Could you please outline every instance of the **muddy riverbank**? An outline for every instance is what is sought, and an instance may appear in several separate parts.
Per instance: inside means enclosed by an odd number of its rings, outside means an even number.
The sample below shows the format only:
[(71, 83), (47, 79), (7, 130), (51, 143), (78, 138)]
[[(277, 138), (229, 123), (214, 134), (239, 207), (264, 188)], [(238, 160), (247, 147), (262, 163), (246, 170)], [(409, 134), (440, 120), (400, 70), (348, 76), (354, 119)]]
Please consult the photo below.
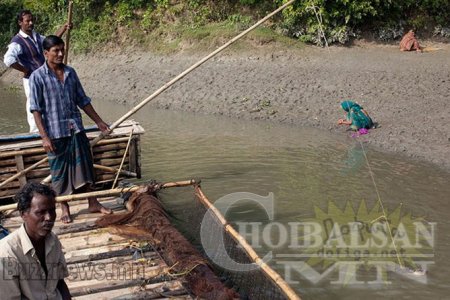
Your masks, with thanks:
[[(450, 46), (446, 44), (431, 45), (439, 50), (423, 53), (401, 53), (396, 46), (381, 46), (365, 44), (351, 47), (333, 47), (329, 49), (310, 47), (294, 50), (273, 49), (263, 46), (248, 51), (221, 54), (187, 76), (153, 101), (150, 105), (160, 108), (195, 112), (205, 114), (217, 114), (246, 119), (262, 119), (324, 129), (344, 135), (351, 135), (344, 128), (337, 125), (337, 120), (343, 116), (339, 103), (343, 100), (352, 99), (361, 104), (380, 126), (362, 138), (370, 145), (388, 152), (401, 153), (409, 157), (431, 162), (446, 169), (450, 170), (450, 108), (448, 104), (450, 92)], [(106, 99), (114, 103), (138, 103), (205, 55), (181, 53), (165, 56), (130, 49), (119, 52), (99, 52), (85, 56), (77, 56), (69, 62), (76, 68), (88, 94), (95, 99)], [(20, 83), (18, 72), (8, 71), (1, 77), (1, 81)]]

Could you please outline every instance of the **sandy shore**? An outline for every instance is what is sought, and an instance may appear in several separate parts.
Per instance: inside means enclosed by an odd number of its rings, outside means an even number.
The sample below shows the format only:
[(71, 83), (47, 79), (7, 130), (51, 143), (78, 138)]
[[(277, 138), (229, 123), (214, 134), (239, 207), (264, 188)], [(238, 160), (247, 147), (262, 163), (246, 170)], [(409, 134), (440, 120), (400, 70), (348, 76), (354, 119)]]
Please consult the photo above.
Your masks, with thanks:
[[(372, 146), (390, 152), (402, 153), (407, 156), (431, 162), (450, 171), (450, 49), (450, 45), (439, 44), (440, 50), (420, 54), (399, 52), (397, 46), (384, 46), (364, 45), (350, 48), (334, 47), (328, 50), (314, 47), (306, 47), (300, 50), (269, 50), (263, 47), (239, 55), (226, 53), (208, 62), (163, 93), (151, 103), (154, 107), (210, 114), (217, 114), (248, 119), (264, 119), (320, 128), (341, 134), (350, 134), (335, 122), (344, 115), (339, 105), (342, 100), (353, 99), (362, 105), (380, 126), (362, 138)], [(119, 53), (100, 53), (77, 57), (70, 63), (76, 68), (88, 94), (95, 99), (105, 98), (113, 102), (138, 103), (201, 58), (204, 54), (194, 55), (179, 54), (168, 56), (163, 56), (129, 50)], [(19, 76), (14, 72), (6, 72), (1, 79), (8, 81)]]

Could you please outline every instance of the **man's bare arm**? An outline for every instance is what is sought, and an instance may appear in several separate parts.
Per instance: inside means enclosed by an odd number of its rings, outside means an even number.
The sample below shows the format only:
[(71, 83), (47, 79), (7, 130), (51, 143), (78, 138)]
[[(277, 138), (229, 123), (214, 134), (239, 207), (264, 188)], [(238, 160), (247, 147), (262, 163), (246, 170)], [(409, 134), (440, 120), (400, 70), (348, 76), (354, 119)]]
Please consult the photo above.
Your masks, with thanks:
[(27, 77), (25, 76), (29, 75), (29, 70), (17, 62), (16, 62), (9, 66), (12, 68), (20, 72), (22, 72), (24, 77)]
[(56, 36), (61, 37), (62, 37), (63, 34), (68, 30), (72, 29), (73, 25), (72, 23), (68, 24), (70, 23), (66, 23), (60, 27), (55, 33)]
[(110, 130), (108, 125), (104, 122), (96, 112), (92, 105), (90, 104), (88, 104), (82, 108), (85, 113), (94, 121), (99, 129), (104, 133), (108, 133), (109, 131)]
[(36, 126), (38, 127), (39, 133), (42, 139), (42, 143), (44, 148), (46, 152), (54, 152), (54, 147), (51, 140), (48, 136), (46, 131), (44, 127), (41, 113), (37, 111), (33, 111), (33, 115), (35, 120)]

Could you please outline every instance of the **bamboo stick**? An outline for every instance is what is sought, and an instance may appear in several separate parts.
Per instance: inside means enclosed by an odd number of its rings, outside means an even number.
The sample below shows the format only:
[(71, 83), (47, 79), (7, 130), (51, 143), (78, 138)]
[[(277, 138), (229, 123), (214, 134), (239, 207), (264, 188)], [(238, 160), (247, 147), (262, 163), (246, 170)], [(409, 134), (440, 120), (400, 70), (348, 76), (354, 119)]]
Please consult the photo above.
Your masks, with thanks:
[[(94, 168), (105, 171), (113, 173), (117, 173), (118, 169), (109, 167), (96, 164), (94, 164)], [(125, 175), (131, 177), (137, 177), (137, 175), (135, 172), (131, 172), (126, 170), (120, 170), (120, 174)]]
[(98, 146), (98, 144), (93, 148), (94, 156), (94, 158), (96, 153), (101, 153), (113, 151), (118, 151), (122, 150), (126, 147), (126, 143), (115, 143), (117, 144), (113, 144)]
[[(11, 151), (3, 152), (0, 153), (0, 158), (13, 157), (17, 155), (25, 155), (38, 154), (42, 154), (46, 153), (44, 149), (44, 148), (39, 145), (39, 148), (35, 148), (20, 150), (15, 150)], [(100, 141), (97, 143), (95, 148), (94, 149), (94, 153), (98, 150), (109, 149), (107, 145), (116, 144), (122, 142), (127, 142), (128, 138), (129, 137), (123, 137), (119, 138), (115, 138), (107, 139)]]
[[(208, 55), (165, 84), (151, 95), (145, 99), (131, 110), (120, 118), (110, 126), (111, 131), (118, 126), (124, 121), (132, 115), (138, 111), (149, 102), (155, 98), (160, 94), (170, 87), (175, 83), (200, 66), (208, 60), (216, 55), (244, 36), (256, 28), (274, 15), (283, 10), (294, 2), (296, 0), (291, 0), (286, 3), (268, 15), (246, 30), (235, 37), (231, 40)], [(100, 135), (93, 140), (93, 145), (104, 137), (104, 135), (102, 132)]]
[[(133, 279), (129, 280), (109, 280), (107, 285), (103, 282), (97, 283), (91, 283), (94, 281), (88, 281), (86, 285), (83, 281), (81, 286), (76, 286), (69, 280), (68, 282), (70, 293), (72, 297), (79, 297), (83, 295), (94, 295), (97, 293), (103, 292), (111, 290), (111, 286), (115, 289), (129, 288), (134, 287), (138, 287), (142, 284), (143, 280), (141, 279)], [(153, 274), (146, 274), (145, 282), (154, 283), (159, 283), (167, 281), (167, 273), (164, 273), (159, 270)], [(164, 296), (168, 297), (168, 295), (164, 292)], [(172, 298), (175, 299), (184, 299), (182, 298)], [(171, 299), (170, 297), (165, 299)]]
[(130, 133), (128, 142), (126, 147), (125, 152), (122, 158), (122, 160), (120, 164), (119, 168), (113, 183), (112, 186), (112, 188), (114, 188), (116, 184), (123, 166), (129, 148), (133, 133), (133, 128)]
[[(131, 110), (121, 117), (110, 126), (110, 131), (105, 134), (103, 132), (95, 138), (90, 142), (91, 147), (97, 144), (101, 140), (105, 137), (109, 135), (112, 131), (128, 118), (132, 115), (138, 111), (149, 102), (155, 98), (185, 76), (219, 53), (244, 36), (256, 28), (274, 15), (283, 10), (294, 2), (296, 0), (291, 0), (286, 3), (268, 15), (246, 30), (235, 37), (231, 40), (208, 55), (190, 67), (167, 83), (160, 88), (151, 95), (145, 99)], [(35, 164), (24, 170), (22, 174), (19, 173), (13, 176), (9, 179), (1, 183), (0, 184), (0, 188), (8, 182), (12, 181), (23, 174), (25, 174), (30, 170), (41, 164), (46, 162), (49, 158), (45, 158)]]
[(67, 252), (85, 249), (89, 249), (116, 244), (123, 243), (127, 243), (129, 239), (128, 238), (106, 232), (108, 233), (96, 234), (94, 235), (90, 234), (86, 236), (80, 236), (71, 238), (67, 238), (63, 243), (65, 251)]
[(113, 138), (100, 141), (95, 145), (97, 146), (104, 145), (115, 144), (121, 142), (125, 142), (129, 139), (126, 137), (121, 137), (119, 138)]
[(98, 160), (102, 159), (113, 158), (122, 157), (125, 151), (122, 149), (118, 150), (114, 150), (105, 152), (98, 152), (94, 154), (94, 160)]
[(0, 188), (13, 181), (21, 176), (25, 174), (29, 171), (32, 170), (43, 163), (47, 162), (48, 158), (48, 157), (45, 158), (39, 161), (27, 168), (22, 171), (19, 172), (9, 178), (1, 183), (0, 184)]
[(75, 233), (83, 232), (91, 230), (94, 230), (98, 228), (94, 221), (88, 221), (81, 223), (75, 224), (71, 223), (61, 227), (57, 227), (54, 229), (54, 233), (59, 236), (61, 235)]
[[(12, 188), (20, 188), (20, 184), (19, 181), (12, 181), (14, 182), (10, 182), (3, 187), (7, 189)], [(6, 191), (1, 191), (0, 193), (2, 194)]]
[(262, 260), (254, 250), (247, 242), (226, 220), (220, 212), (207, 198), (202, 191), (199, 185), (195, 185), (195, 191), (198, 198), (203, 204), (206, 208), (211, 210), (214, 214), (224, 226), (225, 229), (231, 236), (245, 251), (251, 259), (255, 264), (259, 265), (262, 270), (272, 281), (276, 283), (288, 299), (295, 300), (300, 300), (300, 298), (292, 289), (283, 278)]
[(40, 147), (40, 148), (27, 149), (23, 150), (17, 150), (5, 152), (0, 153), (0, 158), (13, 157), (17, 155), (37, 154), (45, 153), (45, 152), (44, 148)]
[[(144, 186), (135, 186), (128, 188), (118, 188), (106, 190), (83, 193), (70, 195), (60, 196), (56, 197), (56, 202), (65, 202), (79, 200), (84, 200), (90, 197), (104, 197), (118, 195), (123, 192), (134, 192), (143, 187)], [(168, 182), (161, 185), (161, 189), (176, 187), (181, 187), (193, 185), (199, 183), (200, 181), (192, 179), (191, 180), (172, 182)], [(17, 209), (17, 204), (6, 205), (0, 206), (0, 211), (13, 210)]]
[[(75, 256), (70, 258), (66, 256), (66, 261), (67, 265), (79, 263), (79, 264), (89, 262), (115, 257), (119, 258), (131, 255), (134, 253), (135, 249), (131, 248), (125, 248), (117, 250), (113, 250), (106, 252), (98, 252), (94, 254), (86, 255), (87, 254)], [(143, 252), (147, 254), (149, 250), (143, 248)], [(55, 233), (56, 234), (59, 238), (59, 234)]]
[[(141, 280), (141, 284), (134, 288), (129, 287), (116, 289), (114, 285), (111, 284), (105, 291), (92, 294), (90, 290), (86, 295), (77, 295), (76, 299), (82, 300), (95, 299), (126, 299), (130, 300), (149, 299), (193, 299), (182, 285), (179, 280), (166, 281), (157, 283), (147, 284), (145, 280)], [(164, 274), (163, 270), (160, 271)], [(70, 287), (69, 280), (68, 282)]]
[(33, 163), (42, 159), (46, 157), (48, 155), (46, 154), (37, 154), (39, 155), (28, 156), (24, 156), (24, 161), (26, 164)]
[(108, 158), (104, 159), (100, 159), (96, 160), (97, 163), (103, 165), (110, 166), (114, 166), (120, 164), (122, 160), (122, 158)]
[(190, 180), (180, 181), (170, 182), (164, 183), (161, 187), (161, 188), (166, 188), (179, 187), (183, 187), (198, 184), (200, 184), (201, 180), (199, 179), (192, 179)]
[(106, 181), (110, 182), (113, 181), (114, 177), (114, 174), (99, 174), (101, 175), (97, 175), (96, 178), (101, 181)]
[(15, 159), (6, 159), (1, 161), (0, 162), (0, 167), (7, 166), (14, 166), (16, 163)]
[(128, 246), (129, 246), (129, 241), (125, 242), (106, 245), (99, 246), (92, 249), (83, 249), (73, 250), (69, 252), (66, 252), (65, 257), (67, 261), (70, 258), (81, 256), (87, 256), (95, 254), (93, 253), (109, 252), (116, 251), (124, 248)]
[(1, 168), (0, 170), (0, 174), (7, 174), (13, 172), (17, 172), (17, 167), (15, 166), (11, 167)]
[(12, 175), (10, 174), (0, 174), (0, 180), (3, 180), (8, 178)]
[(50, 170), (49, 168), (46, 168), (42, 169), (36, 169), (31, 171), (27, 174), (27, 178), (38, 178), (47, 176), (50, 172)]
[[(68, 27), (65, 38), (65, 49), (64, 64), (67, 64), (68, 58), (69, 49), (70, 45), (70, 33), (71, 29), (69, 28)], [(68, 22), (71, 26), (72, 21), (73, 9), (73, 1), (69, 1), (68, 14)]]
[[(24, 165), (23, 156), (21, 155), (16, 155), (15, 157), (17, 169), (19, 171), (23, 170), (25, 168)], [(26, 176), (25, 175), (18, 177), (21, 188), (22, 187), (26, 184), (27, 180)]]

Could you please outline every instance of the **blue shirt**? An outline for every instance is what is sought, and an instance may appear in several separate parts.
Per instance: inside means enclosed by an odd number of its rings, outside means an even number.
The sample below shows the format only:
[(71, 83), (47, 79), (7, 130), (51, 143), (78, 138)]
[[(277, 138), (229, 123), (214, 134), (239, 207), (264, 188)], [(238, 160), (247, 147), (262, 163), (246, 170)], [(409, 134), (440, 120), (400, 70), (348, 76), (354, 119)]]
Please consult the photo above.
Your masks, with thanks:
[(78, 132), (84, 130), (81, 115), (79, 108), (82, 108), (91, 103), (91, 99), (87, 97), (76, 73), (74, 69), (68, 66), (64, 65), (64, 82), (60, 82), (53, 71), (48, 68), (47, 63), (44, 63), (41, 67), (34, 71), (31, 76), (29, 81), (30, 89), (30, 112), (37, 111), (41, 113), (45, 129), (50, 139), (55, 139), (70, 136), (72, 131)]

